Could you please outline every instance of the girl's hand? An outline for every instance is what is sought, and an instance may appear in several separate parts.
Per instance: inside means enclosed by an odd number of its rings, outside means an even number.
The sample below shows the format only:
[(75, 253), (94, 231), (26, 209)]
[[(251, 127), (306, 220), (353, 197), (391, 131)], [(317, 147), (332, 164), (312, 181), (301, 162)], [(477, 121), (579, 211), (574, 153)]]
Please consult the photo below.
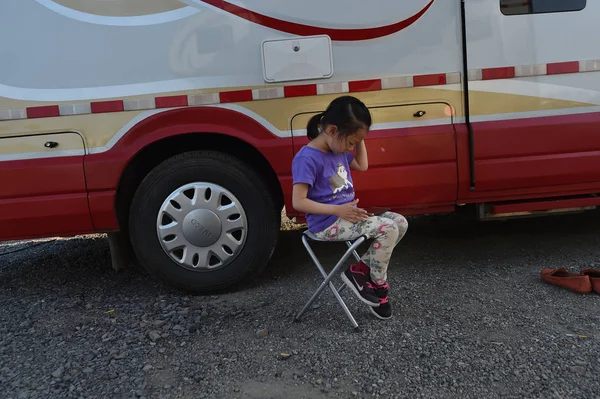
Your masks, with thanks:
[(365, 221), (368, 217), (366, 210), (354, 206), (358, 203), (358, 199), (351, 202), (337, 206), (336, 213), (335, 215), (349, 222), (354, 223)]

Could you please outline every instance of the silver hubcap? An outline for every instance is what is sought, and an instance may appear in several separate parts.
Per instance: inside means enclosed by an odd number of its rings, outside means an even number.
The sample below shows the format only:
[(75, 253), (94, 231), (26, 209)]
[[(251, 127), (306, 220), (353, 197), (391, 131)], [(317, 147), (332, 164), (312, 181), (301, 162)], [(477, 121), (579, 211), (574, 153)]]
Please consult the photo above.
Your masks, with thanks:
[(245, 212), (238, 199), (230, 192), (221, 186), (210, 183), (191, 183), (179, 188), (169, 195), (160, 208), (157, 220), (157, 234), (162, 247), (172, 260), (184, 267), (191, 270), (210, 270), (222, 267), (234, 260), (241, 250), (245, 242), (247, 233), (247, 221)]

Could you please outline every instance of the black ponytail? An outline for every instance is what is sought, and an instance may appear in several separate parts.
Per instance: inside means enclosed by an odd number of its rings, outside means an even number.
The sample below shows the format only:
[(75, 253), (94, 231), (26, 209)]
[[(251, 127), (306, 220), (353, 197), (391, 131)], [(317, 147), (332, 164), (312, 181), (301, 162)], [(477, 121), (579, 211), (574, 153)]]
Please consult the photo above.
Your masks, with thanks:
[(310, 141), (316, 138), (317, 138), (320, 133), (319, 128), (320, 123), (321, 125), (321, 120), (324, 115), (324, 113), (320, 113), (315, 115), (309, 120), (307, 127), (307, 135)]
[(328, 125), (335, 125), (338, 129), (338, 135), (345, 137), (352, 135), (358, 130), (363, 129), (369, 129), (372, 123), (372, 118), (368, 109), (364, 103), (352, 96), (341, 96), (331, 102), (325, 112), (314, 115), (307, 124), (307, 135), (310, 140), (317, 138), (320, 133), (319, 127), (324, 128)]

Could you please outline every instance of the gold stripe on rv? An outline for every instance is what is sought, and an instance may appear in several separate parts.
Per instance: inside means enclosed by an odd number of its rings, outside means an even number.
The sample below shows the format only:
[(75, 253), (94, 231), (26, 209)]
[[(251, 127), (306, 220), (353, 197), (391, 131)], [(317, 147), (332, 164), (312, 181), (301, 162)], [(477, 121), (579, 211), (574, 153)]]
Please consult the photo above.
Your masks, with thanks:
[(78, 11), (101, 16), (138, 16), (154, 14), (165, 12), (182, 8), (188, 5), (176, 0), (100, 0), (52, 0), (65, 7)]
[[(83, 150), (83, 142), (81, 137), (75, 133), (64, 132), (55, 134), (46, 134), (23, 137), (4, 138), (0, 147), (0, 155), (8, 155), (30, 153), (36, 153), (58, 151), (79, 150)], [(46, 142), (56, 142), (59, 146), (52, 148), (45, 147)]]
[[(80, 132), (84, 138), (88, 148), (104, 147), (120, 129), (143, 111), (129, 111), (114, 113), (78, 115), (74, 116), (46, 118), (38, 120), (30, 119), (0, 122), (0, 136), (26, 135), (69, 130)], [(512, 94), (472, 91), (471, 95), (472, 105), (472, 116), (552, 110), (596, 106), (596, 104)], [(341, 94), (287, 98), (239, 103), (239, 105), (259, 115), (280, 130), (285, 131), (290, 129), (291, 118), (294, 114), (324, 109), (331, 100)], [(422, 88), (398, 89), (353, 94), (372, 106), (422, 102), (447, 102), (458, 107), (455, 111), (458, 118), (464, 114), (460, 108), (462, 96), (460, 91)], [(415, 120), (413, 107), (394, 107), (384, 111), (374, 111), (374, 123), (395, 123)], [(418, 121), (447, 117), (445, 108), (434, 107), (434, 112), (429, 112)], [(19, 154), (23, 150), (2, 139), (3, 154)]]

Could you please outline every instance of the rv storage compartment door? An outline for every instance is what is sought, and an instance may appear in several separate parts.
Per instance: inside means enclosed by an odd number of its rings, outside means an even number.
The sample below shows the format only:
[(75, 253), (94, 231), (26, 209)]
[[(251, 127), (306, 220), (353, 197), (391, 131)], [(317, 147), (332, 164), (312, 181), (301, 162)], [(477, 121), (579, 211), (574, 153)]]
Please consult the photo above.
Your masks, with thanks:
[(331, 40), (327, 35), (319, 36), (264, 41), (262, 45), (263, 77), (265, 81), (270, 83), (314, 79), (322, 79), (331, 77), (333, 74), (333, 66)]

